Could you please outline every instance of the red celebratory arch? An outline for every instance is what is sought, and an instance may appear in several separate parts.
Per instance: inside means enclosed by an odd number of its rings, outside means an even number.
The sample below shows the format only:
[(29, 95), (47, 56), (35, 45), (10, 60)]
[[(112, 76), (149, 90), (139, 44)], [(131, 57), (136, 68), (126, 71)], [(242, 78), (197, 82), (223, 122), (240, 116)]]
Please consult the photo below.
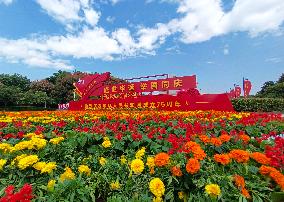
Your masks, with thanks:
[[(110, 80), (110, 73), (107, 72), (102, 74), (91, 74), (87, 75), (74, 84), (75, 88), (75, 93), (80, 96), (80, 100), (76, 101), (71, 101), (67, 104), (59, 104), (59, 109), (80, 110), (121, 109), (149, 109), (172, 110), (210, 110), (233, 111), (233, 107), (226, 93), (222, 94), (205, 94), (201, 95), (197, 89), (196, 75), (190, 76), (177, 77), (169, 78), (167, 74), (142, 77), (129, 79), (122, 83), (116, 84), (108, 84)], [(153, 77), (156, 78), (162, 76), (167, 77), (162, 79), (149, 79)], [(150, 78), (146, 81), (141, 79)]]

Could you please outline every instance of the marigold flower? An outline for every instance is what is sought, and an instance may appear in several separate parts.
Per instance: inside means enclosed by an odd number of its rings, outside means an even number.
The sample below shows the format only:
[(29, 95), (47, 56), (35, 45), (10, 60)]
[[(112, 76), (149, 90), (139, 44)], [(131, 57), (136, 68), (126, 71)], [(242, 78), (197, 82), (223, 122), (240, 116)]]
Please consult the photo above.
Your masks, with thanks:
[(266, 165), (270, 164), (270, 160), (271, 160), (270, 158), (266, 157), (266, 155), (259, 152), (255, 152), (251, 154), (250, 157), (256, 161), (261, 164)]
[(183, 151), (187, 153), (196, 151), (197, 150), (201, 148), (199, 144), (195, 142), (191, 141), (187, 142), (183, 147)]
[(112, 190), (116, 190), (120, 189), (121, 186), (119, 182), (118, 181), (114, 181), (116, 182), (112, 182), (110, 185), (110, 187)]
[(193, 153), (193, 157), (198, 160), (204, 160), (204, 159), (206, 156), (206, 154), (202, 148), (201, 150), (201, 146), (200, 148), (194, 150)]
[(144, 168), (144, 164), (142, 160), (140, 159), (134, 159), (131, 163), (131, 169), (135, 174), (139, 174), (143, 172)]
[(91, 169), (86, 165), (81, 165), (78, 167), (78, 171), (81, 173), (85, 173), (86, 175), (90, 175), (91, 173)]
[(182, 172), (180, 168), (181, 167), (175, 166), (171, 168), (172, 175), (175, 176), (179, 177), (182, 176)]
[(165, 187), (164, 184), (160, 178), (155, 178), (151, 180), (149, 184), (149, 188), (152, 193), (157, 197), (161, 197), (163, 196), (165, 191)]
[(144, 147), (141, 148), (141, 149), (136, 152), (135, 157), (137, 159), (142, 159), (143, 155), (144, 156), (146, 148)]
[(221, 190), (219, 186), (220, 185), (214, 184), (208, 184), (210, 185), (206, 185), (205, 188), (205, 192), (209, 195), (215, 197), (219, 196), (221, 192)]
[(246, 144), (250, 141), (250, 137), (247, 135), (243, 134), (239, 136), (242, 141)]
[(270, 172), (274, 169), (272, 167), (263, 165), (259, 168), (259, 172), (263, 175), (267, 175), (271, 173)]
[(179, 199), (182, 199), (180, 200), (184, 199), (184, 192), (180, 191), (179, 193), (178, 191), (178, 195)]
[(0, 170), (2, 170), (7, 161), (6, 159), (0, 159)]
[(167, 153), (162, 153), (164, 152), (157, 154), (155, 157), (154, 161), (156, 166), (161, 167), (165, 166), (169, 163), (170, 157)]
[(211, 138), (210, 142), (212, 143), (210, 144), (214, 144), (213, 145), (218, 147), (222, 145), (222, 141), (218, 138), (213, 137), (214, 138)]
[(53, 191), (54, 187), (56, 183), (56, 180), (49, 180), (48, 185), (47, 183), (47, 187), (48, 191)]
[(233, 149), (235, 150), (231, 150), (229, 154), (230, 158), (234, 159), (235, 160), (239, 163), (246, 163), (249, 159), (249, 153), (246, 151), (238, 149)]
[(125, 155), (123, 155), (120, 157), (120, 161), (122, 165), (127, 163), (127, 159), (126, 159)]
[(210, 143), (210, 138), (206, 135), (200, 135), (199, 138), (204, 144), (206, 144)]
[(111, 142), (108, 137), (104, 137), (104, 141), (103, 141), (102, 145), (104, 148), (108, 148), (111, 147), (112, 143), (111, 145)]
[(152, 201), (153, 202), (163, 202), (163, 201), (162, 197), (154, 197)]
[(100, 165), (104, 166), (107, 162), (107, 161), (104, 157), (100, 157), (99, 161)]
[(150, 168), (155, 167), (155, 161), (154, 157), (149, 156), (148, 158), (147, 156), (147, 161), (146, 165)]
[(226, 134), (222, 134), (219, 138), (220, 139), (222, 143), (227, 142), (229, 142), (231, 138), (230, 135)]
[(49, 142), (55, 145), (56, 145), (63, 141), (64, 139), (64, 137), (58, 137), (50, 139), (50, 141)]
[(59, 180), (60, 178), (61, 183), (62, 182), (66, 180), (70, 180), (75, 179), (75, 175), (72, 170), (71, 168), (67, 167), (65, 168), (65, 172), (61, 174)]
[(0, 143), (0, 150), (2, 150), (4, 154), (5, 153), (9, 153), (12, 149), (13, 148), (12, 145), (11, 145), (7, 143)]
[(215, 162), (221, 163), (222, 165), (226, 165), (230, 163), (230, 156), (227, 154), (215, 154), (214, 157)]
[(200, 169), (200, 165), (199, 161), (193, 158), (192, 158), (190, 159), (189, 159), (186, 165), (186, 171), (191, 174), (193, 174), (197, 173)]
[(234, 180), (235, 184), (241, 192), (243, 196), (244, 195), (246, 198), (250, 198), (250, 195), (248, 191), (246, 190), (245, 185), (245, 181), (243, 177), (239, 175), (234, 175)]
[(19, 160), (18, 165), (18, 167), (22, 170), (28, 167), (33, 165), (34, 164), (39, 160), (37, 155), (30, 155), (28, 156), (27, 156)]

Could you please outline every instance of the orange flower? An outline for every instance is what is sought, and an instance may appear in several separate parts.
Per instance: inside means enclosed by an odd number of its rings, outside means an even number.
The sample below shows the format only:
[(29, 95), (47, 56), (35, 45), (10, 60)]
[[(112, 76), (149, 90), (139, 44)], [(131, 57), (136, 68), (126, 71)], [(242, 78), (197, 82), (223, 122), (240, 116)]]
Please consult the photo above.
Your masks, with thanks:
[(267, 175), (271, 173), (269, 172), (271, 172), (273, 168), (269, 166), (265, 166), (263, 165), (259, 168), (259, 172), (263, 175)]
[(183, 148), (186, 153), (192, 152), (195, 151), (200, 148), (200, 145), (198, 143), (191, 141), (187, 142), (184, 146), (184, 148)]
[(241, 192), (243, 196), (244, 195), (246, 198), (250, 198), (250, 195), (248, 191), (246, 190), (245, 185), (245, 181), (243, 177), (239, 175), (235, 175), (234, 178), (235, 184)]
[(199, 160), (203, 160), (206, 156), (206, 154), (202, 148), (201, 150), (201, 146), (200, 148), (195, 150), (194, 152), (193, 150), (193, 155), (195, 159)]
[(175, 166), (171, 168), (172, 175), (175, 176), (179, 177), (182, 176), (182, 172), (180, 168), (181, 167)]
[(199, 138), (204, 144), (206, 144), (210, 143), (210, 138), (206, 135), (200, 135)]
[(247, 189), (243, 188), (241, 191), (242, 195), (246, 197), (246, 198), (250, 198), (251, 197)]
[(259, 152), (255, 152), (251, 154), (250, 157), (256, 161), (261, 164), (268, 165), (270, 162), (270, 158), (266, 157), (266, 155)]
[(220, 139), (214, 137), (212, 138), (211, 139), (211, 144), (213, 144), (213, 145), (218, 147), (222, 145), (222, 143)]
[(280, 172), (278, 170), (274, 169), (270, 174), (270, 176), (281, 188), (281, 190), (284, 190), (284, 175)]
[(156, 166), (161, 167), (166, 166), (169, 162), (170, 156), (166, 153), (162, 153), (164, 152), (157, 154), (155, 157), (154, 161)]
[(250, 137), (247, 135), (244, 134), (239, 136), (241, 140), (244, 140), (242, 141), (246, 144), (250, 141)]
[(199, 161), (193, 158), (192, 158), (190, 159), (189, 159), (186, 165), (186, 170), (188, 173), (193, 174), (197, 173), (200, 169), (200, 163), (198, 162)]
[(246, 163), (249, 159), (249, 153), (246, 151), (238, 149), (233, 149), (235, 150), (231, 150), (229, 154), (231, 156), (229, 157), (235, 160), (239, 163)]
[(222, 143), (227, 142), (229, 142), (231, 137), (227, 134), (223, 134), (218, 138), (220, 139)]
[(266, 166), (262, 165), (259, 170), (259, 172), (263, 175), (268, 175), (280, 186), (283, 191), (284, 189), (284, 176), (281, 172), (274, 168), (269, 166)]
[(214, 160), (217, 162), (223, 164), (221, 165), (226, 165), (230, 163), (230, 156), (227, 154), (215, 154), (214, 156)]

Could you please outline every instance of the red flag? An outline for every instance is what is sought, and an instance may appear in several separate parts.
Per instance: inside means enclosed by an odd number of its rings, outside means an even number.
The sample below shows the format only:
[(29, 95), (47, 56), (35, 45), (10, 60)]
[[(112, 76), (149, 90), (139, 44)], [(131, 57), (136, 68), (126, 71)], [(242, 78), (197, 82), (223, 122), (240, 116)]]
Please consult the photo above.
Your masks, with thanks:
[(241, 94), (241, 86), (240, 88), (237, 84), (235, 87), (235, 98), (239, 98)]
[(244, 80), (243, 81), (243, 85), (244, 97), (248, 97), (251, 90), (252, 86), (251, 82), (247, 79), (246, 79)]

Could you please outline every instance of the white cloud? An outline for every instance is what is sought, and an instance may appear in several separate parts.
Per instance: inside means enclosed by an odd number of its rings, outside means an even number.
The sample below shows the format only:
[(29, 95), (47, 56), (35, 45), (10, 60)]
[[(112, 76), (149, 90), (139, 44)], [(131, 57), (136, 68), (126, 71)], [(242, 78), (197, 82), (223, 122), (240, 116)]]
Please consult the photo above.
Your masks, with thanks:
[(269, 58), (266, 58), (265, 61), (266, 62), (278, 63), (282, 62), (282, 59), (278, 57), (273, 57)]
[(91, 25), (94, 26), (98, 23), (100, 17), (100, 13), (99, 13), (92, 9), (85, 9), (84, 11), (86, 19), (86, 22)]
[(111, 16), (108, 16), (106, 19), (107, 22), (112, 23), (115, 21), (115, 17)]
[(2, 3), (6, 5), (8, 5), (12, 3), (14, 1), (12, 0), (0, 0), (0, 5)]
[(9, 40), (1, 38), (0, 39), (0, 46), (4, 48), (0, 48), (0, 57), (5, 58), (8, 62), (17, 63), (23, 63), (32, 66), (48, 68), (62, 69), (66, 69), (69, 70), (75, 68), (72, 66), (67, 64), (67, 62), (62, 60), (53, 58), (48, 55), (45, 51), (47, 49), (43, 45), (38, 43), (38, 42), (25, 39), (13, 40)]

